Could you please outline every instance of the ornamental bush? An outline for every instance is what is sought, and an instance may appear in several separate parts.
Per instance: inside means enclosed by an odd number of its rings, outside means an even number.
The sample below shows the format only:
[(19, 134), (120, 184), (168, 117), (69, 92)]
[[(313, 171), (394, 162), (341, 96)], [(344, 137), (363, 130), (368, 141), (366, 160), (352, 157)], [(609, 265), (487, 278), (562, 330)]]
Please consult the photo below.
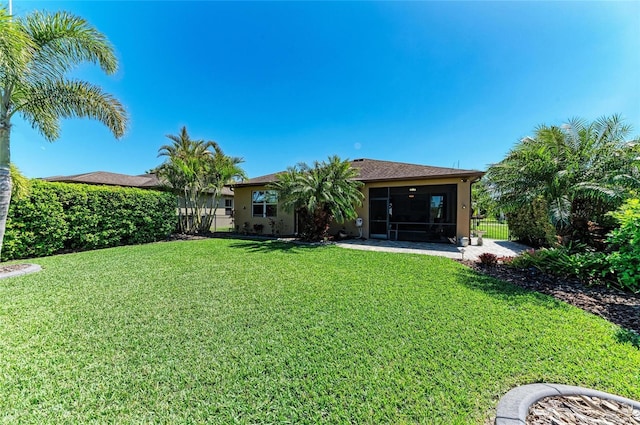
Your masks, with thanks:
[(619, 284), (625, 288), (635, 292), (640, 292), (640, 199), (634, 198), (626, 201), (619, 210), (611, 213), (611, 216), (615, 218), (620, 224), (619, 228), (612, 231), (607, 241), (611, 244), (615, 250), (608, 257), (609, 264), (615, 273)]
[(516, 211), (511, 212), (507, 214), (507, 221), (511, 235), (516, 239), (532, 247), (548, 247), (552, 246), (556, 243), (555, 236), (555, 229), (549, 218), (547, 204), (543, 198), (537, 198), (531, 204)]
[(169, 193), (143, 189), (46, 182), (33, 179), (29, 196), (11, 203), (1, 260), (43, 256), (67, 250), (81, 251), (130, 244), (146, 243), (164, 239), (175, 229), (177, 219), (175, 196)]
[(486, 252), (478, 256), (478, 261), (479, 259), (480, 264), (486, 267), (493, 267), (497, 265), (498, 263), (498, 258), (495, 254)]
[(530, 250), (526, 251), (511, 261), (510, 266), (517, 268), (524, 269), (533, 267), (545, 273), (565, 278), (567, 277), (576, 278), (586, 283), (593, 284), (609, 284), (612, 278), (611, 270), (605, 253), (588, 251), (580, 252), (572, 252), (570, 248), (562, 247), (563, 246), (549, 249)]

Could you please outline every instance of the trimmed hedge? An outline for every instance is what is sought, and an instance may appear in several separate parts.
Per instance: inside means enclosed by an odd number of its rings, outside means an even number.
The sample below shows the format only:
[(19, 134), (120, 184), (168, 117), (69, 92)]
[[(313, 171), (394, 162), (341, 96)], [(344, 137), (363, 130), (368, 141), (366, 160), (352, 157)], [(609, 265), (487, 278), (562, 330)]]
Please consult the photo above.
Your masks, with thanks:
[(54, 188), (44, 182), (32, 181), (30, 185), (28, 194), (17, 199), (12, 199), (8, 214), (1, 258), (3, 261), (13, 259), (45, 256), (53, 254), (63, 249), (68, 231), (68, 227), (62, 205), (58, 200)]
[(175, 230), (177, 221), (175, 196), (169, 193), (143, 189), (46, 182), (38, 180), (32, 180), (29, 195), (22, 199), (11, 201), (1, 259), (6, 260), (49, 255), (67, 250), (81, 251), (122, 245), (146, 243), (164, 239)]

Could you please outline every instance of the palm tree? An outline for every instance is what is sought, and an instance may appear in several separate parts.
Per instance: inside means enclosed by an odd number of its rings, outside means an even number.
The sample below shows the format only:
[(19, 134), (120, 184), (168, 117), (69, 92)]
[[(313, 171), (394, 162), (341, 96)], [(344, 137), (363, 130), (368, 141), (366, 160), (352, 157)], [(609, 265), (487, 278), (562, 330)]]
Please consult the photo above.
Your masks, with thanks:
[(185, 125), (178, 135), (165, 135), (173, 143), (161, 146), (158, 155), (167, 157), (166, 161), (158, 168), (158, 175), (178, 196), (179, 232), (184, 233), (195, 233), (200, 226), (201, 216), (199, 209), (199, 199), (202, 188), (201, 177), (204, 173), (205, 165), (213, 155), (210, 149), (212, 146), (201, 140), (191, 140)]
[(486, 178), (501, 207), (508, 211), (514, 211), (530, 205), (537, 199), (543, 199), (548, 207), (549, 217), (559, 235), (589, 243), (588, 233), (594, 222), (603, 223), (606, 219), (606, 213), (617, 208), (637, 185), (638, 169), (634, 162), (635, 142), (626, 141), (632, 128), (624, 123), (618, 115), (601, 118), (591, 123), (576, 118), (561, 126), (541, 126), (537, 128), (534, 136), (524, 138), (510, 151), (505, 159), (489, 168)]
[(239, 164), (244, 161), (240, 158), (226, 156), (215, 141), (192, 140), (184, 126), (178, 135), (166, 135), (174, 143), (161, 146), (158, 155), (167, 157), (166, 161), (157, 168), (158, 175), (179, 197), (179, 231), (186, 233), (199, 233), (209, 231), (213, 221), (223, 186), (246, 176)]
[(25, 198), (30, 192), (30, 180), (22, 174), (18, 168), (14, 164), (10, 164), (10, 172), (12, 185), (11, 188), (12, 191), (11, 196), (11, 200), (15, 200)]
[(320, 240), (326, 237), (330, 224), (334, 220), (340, 223), (357, 217), (356, 206), (361, 206), (364, 195), (360, 190), (362, 183), (354, 179), (359, 175), (357, 169), (352, 168), (349, 161), (343, 161), (337, 156), (332, 156), (325, 162), (315, 162), (313, 167), (302, 163), (277, 176), (277, 181), (270, 185), (270, 189), (278, 190), (279, 200), (286, 211), (295, 211), (298, 215), (301, 237), (306, 240)]
[(211, 208), (206, 215), (208, 222), (203, 224), (204, 228), (209, 229), (212, 227), (214, 218), (218, 207), (218, 201), (222, 194), (223, 188), (227, 185), (232, 185), (247, 178), (246, 174), (240, 165), (244, 160), (239, 157), (226, 156), (216, 143), (214, 156), (209, 171), (206, 175), (206, 179), (205, 186), (211, 194), (212, 198)]
[(0, 8), (0, 250), (4, 236), (11, 191), (10, 162), (10, 140), (11, 120), (17, 113), (49, 141), (55, 141), (59, 136), (61, 118), (86, 117), (99, 120), (110, 129), (116, 138), (122, 137), (126, 129), (127, 119), (123, 105), (99, 87), (86, 82), (66, 78), (66, 73), (78, 64), (86, 62), (97, 64), (106, 74), (113, 74), (117, 69), (117, 61), (113, 48), (104, 35), (82, 19), (65, 12), (50, 13), (44, 12), (34, 12), (22, 19), (12, 20), (5, 9)]

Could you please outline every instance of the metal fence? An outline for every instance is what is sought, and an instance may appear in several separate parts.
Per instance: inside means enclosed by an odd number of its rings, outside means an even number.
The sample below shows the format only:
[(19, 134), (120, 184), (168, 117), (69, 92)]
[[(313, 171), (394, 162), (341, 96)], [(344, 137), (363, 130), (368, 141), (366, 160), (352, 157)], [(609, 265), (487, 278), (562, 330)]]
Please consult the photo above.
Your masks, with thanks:
[(471, 230), (474, 234), (479, 231), (483, 233), (484, 238), (499, 240), (510, 240), (511, 238), (508, 226), (506, 220), (500, 220), (475, 217), (471, 219)]

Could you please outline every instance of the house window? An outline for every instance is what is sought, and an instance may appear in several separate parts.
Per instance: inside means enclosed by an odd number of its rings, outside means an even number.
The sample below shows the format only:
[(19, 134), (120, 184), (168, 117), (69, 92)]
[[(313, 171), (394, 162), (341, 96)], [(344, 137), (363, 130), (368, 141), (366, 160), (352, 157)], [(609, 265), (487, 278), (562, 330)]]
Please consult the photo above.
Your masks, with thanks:
[(277, 217), (277, 192), (272, 190), (264, 190), (262, 191), (252, 191), (252, 207), (253, 217)]
[(233, 214), (233, 199), (224, 199), (225, 215), (230, 216)]
[(446, 194), (434, 194), (430, 196), (430, 221), (435, 223), (442, 222), (446, 215), (445, 210), (445, 204)]

